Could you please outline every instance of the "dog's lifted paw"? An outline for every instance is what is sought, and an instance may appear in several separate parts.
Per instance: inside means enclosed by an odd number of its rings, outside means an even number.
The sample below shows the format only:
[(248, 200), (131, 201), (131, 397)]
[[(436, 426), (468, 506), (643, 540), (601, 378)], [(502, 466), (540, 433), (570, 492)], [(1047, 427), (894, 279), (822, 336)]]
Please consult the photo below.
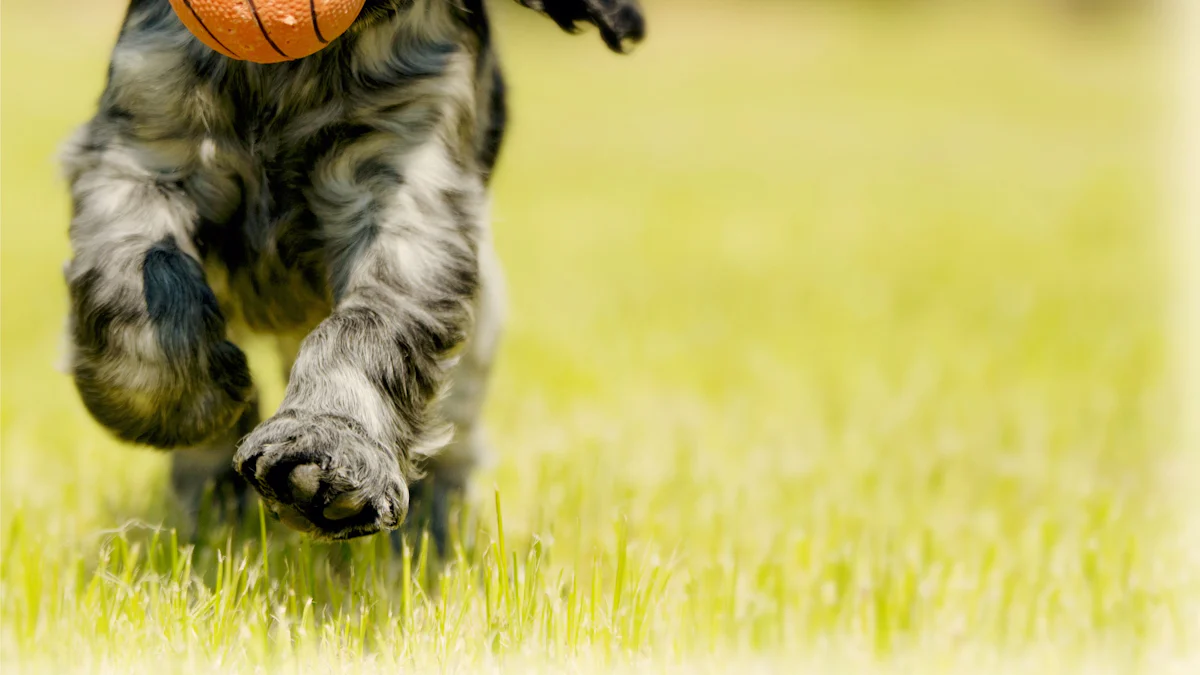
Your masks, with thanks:
[(609, 48), (619, 53), (626, 52), (626, 42), (638, 43), (645, 37), (645, 20), (638, 0), (521, 0), (522, 4), (544, 13), (565, 30), (572, 32), (577, 31), (576, 22), (586, 22), (597, 26), (604, 41)]
[(264, 498), (270, 510), (289, 527), (322, 539), (343, 540), (398, 528), (404, 520), (408, 505), (408, 491), (399, 464), (391, 451), (367, 435), (360, 425), (346, 417), (285, 410), (262, 424), (243, 441), (234, 457), (234, 467)]

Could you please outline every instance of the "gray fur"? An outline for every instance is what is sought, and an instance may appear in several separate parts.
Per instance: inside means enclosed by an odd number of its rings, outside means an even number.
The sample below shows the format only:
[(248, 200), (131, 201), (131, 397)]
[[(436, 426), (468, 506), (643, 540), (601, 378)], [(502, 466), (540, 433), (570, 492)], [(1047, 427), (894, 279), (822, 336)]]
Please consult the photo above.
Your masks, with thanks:
[[(97, 419), (124, 440), (182, 450), (172, 476), (182, 494), (216, 474), (222, 452), (284, 522), (313, 536), (341, 539), (399, 527), (408, 508), (408, 486), (429, 471), (437, 484), (460, 489), (483, 450), (479, 414), (500, 324), (502, 296), (486, 218), (487, 186), (504, 128), (503, 88), (482, 5), (475, 0), (370, 0), (350, 31), (314, 57), (264, 66), (231, 60), (204, 47), (187, 32), (164, 0), (133, 0), (116, 48), (98, 115), (71, 141), (64, 157), (75, 207), (70, 233), (74, 256), (65, 272), (71, 295), (72, 372), (84, 402)], [(258, 420), (246, 358), (228, 338), (231, 328), (278, 334), (291, 367), (281, 410), (249, 433), (232, 453), (239, 420)], [(548, 0), (535, 5), (566, 28), (576, 20), (594, 20), (613, 49), (642, 34), (634, 0)]]

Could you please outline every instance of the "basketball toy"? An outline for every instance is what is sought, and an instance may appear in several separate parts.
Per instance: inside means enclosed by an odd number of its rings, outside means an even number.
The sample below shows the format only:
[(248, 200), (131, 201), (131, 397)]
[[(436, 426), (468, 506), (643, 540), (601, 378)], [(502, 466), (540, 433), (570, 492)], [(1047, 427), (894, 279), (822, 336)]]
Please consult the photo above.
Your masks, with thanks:
[(365, 0), (170, 0), (173, 9), (190, 32), (210, 48), (230, 58), (261, 63), (274, 63), (302, 58), (322, 49), (348, 29), (360, 13)]

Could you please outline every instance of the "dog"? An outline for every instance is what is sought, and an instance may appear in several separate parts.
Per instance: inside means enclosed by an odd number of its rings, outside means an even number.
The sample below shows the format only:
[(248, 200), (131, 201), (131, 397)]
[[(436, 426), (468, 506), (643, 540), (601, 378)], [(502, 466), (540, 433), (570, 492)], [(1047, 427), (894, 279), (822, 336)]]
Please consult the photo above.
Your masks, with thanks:
[[(409, 510), (410, 492), (441, 550), (445, 547), (447, 505), (487, 451), (479, 416), (503, 318), (502, 280), (489, 236), (488, 185), (502, 145), (507, 117), (505, 87), (483, 0), (368, 0), (348, 32), (311, 57), (269, 65), (233, 60), (208, 48), (189, 33), (166, 0), (131, 0), (115, 47), (97, 114), (68, 141), (63, 160), (73, 204), (65, 278), (69, 294), (69, 370), (84, 405), (94, 419), (124, 441), (173, 451), (171, 482), (180, 499), (194, 509), (211, 485), (243, 496), (251, 485), (278, 520), (317, 539), (342, 540), (400, 528)], [(517, 0), (570, 32), (589, 22), (614, 52), (644, 38), (644, 17), (636, 0)], [(274, 336), (286, 367), (287, 385), (279, 411), (263, 421), (245, 354), (234, 342), (249, 332)]]

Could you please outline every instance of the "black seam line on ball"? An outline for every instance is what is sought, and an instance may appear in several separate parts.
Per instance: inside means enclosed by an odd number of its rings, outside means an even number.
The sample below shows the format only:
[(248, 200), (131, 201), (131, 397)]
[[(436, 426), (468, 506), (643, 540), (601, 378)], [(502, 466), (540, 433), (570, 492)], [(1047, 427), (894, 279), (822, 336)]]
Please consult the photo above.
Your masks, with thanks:
[(310, 13), (315, 34), (318, 40), (323, 44), (328, 44), (328, 40), (324, 38), (319, 26), (317, 12), (315, 5), (316, 0), (310, 0)]
[(227, 46), (210, 30), (193, 6), (191, 0), (183, 0), (185, 5), (199, 24), (214, 41), (231, 55), (235, 58), (239, 59), (243, 58), (238, 53)]
[(248, 3), (253, 13), (258, 26), (265, 39), (275, 52), (286, 59), (291, 59), (291, 57), (281, 50), (279, 46), (272, 40), (265, 27), (257, 10), (254, 0), (247, 0)]

